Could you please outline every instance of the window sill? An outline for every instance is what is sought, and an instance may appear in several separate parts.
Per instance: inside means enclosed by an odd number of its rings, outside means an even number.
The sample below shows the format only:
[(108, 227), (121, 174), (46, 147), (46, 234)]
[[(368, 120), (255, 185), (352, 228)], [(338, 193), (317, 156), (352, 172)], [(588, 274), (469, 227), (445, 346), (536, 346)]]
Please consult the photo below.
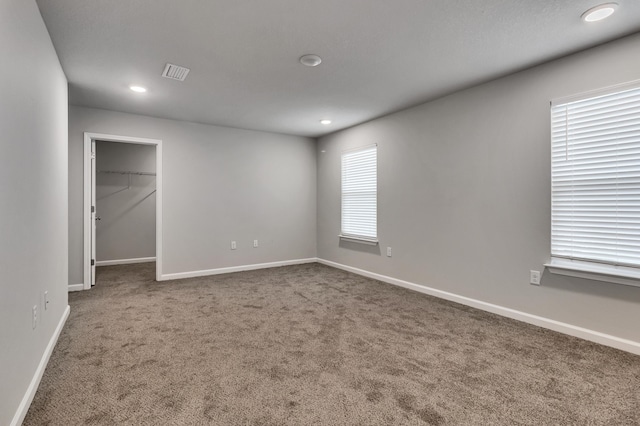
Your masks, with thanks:
[(550, 262), (544, 265), (551, 273), (555, 274), (582, 278), (619, 284), (640, 287), (640, 270), (628, 267), (610, 265), (581, 261), (565, 259), (552, 258)]
[(369, 245), (378, 245), (378, 240), (376, 239), (371, 239), (364, 237), (341, 235), (337, 236), (342, 240), (359, 243)]

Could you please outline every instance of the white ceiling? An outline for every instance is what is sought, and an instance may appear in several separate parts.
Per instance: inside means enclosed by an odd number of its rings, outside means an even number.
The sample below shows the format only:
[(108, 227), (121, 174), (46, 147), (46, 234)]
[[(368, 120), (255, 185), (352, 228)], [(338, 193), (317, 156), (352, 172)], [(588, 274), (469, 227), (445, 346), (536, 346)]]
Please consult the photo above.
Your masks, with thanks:
[[(607, 20), (590, 24), (580, 21), (583, 11), (607, 0), (222, 0), (37, 0), (68, 79), (71, 104), (195, 122), (316, 137), (339, 130), (532, 65), (627, 35), (640, 30), (640, 0), (618, 0), (618, 12)], [(167, 61), (192, 69), (185, 83), (160, 77)], [(309, 52), (323, 57), (322, 64), (314, 68), (302, 66), (297, 58)], [(148, 93), (139, 96), (127, 88), (134, 83), (148, 87)], [(318, 123), (321, 118), (332, 118), (333, 124), (326, 127)]]

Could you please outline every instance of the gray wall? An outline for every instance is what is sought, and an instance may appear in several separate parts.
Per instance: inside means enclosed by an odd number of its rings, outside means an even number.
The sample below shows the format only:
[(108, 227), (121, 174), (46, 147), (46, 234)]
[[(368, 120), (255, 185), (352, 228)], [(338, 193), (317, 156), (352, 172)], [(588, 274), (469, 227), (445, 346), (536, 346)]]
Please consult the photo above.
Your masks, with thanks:
[[(163, 273), (167, 274), (304, 258), (316, 257), (316, 170), (315, 141), (307, 138), (174, 121), (95, 109), (71, 106), (69, 114), (69, 283), (82, 283), (82, 181), (83, 131), (159, 139), (163, 140), (163, 222), (164, 232)], [(230, 250), (230, 240), (237, 240), (238, 250)], [(261, 247), (254, 249), (251, 242), (258, 238)]]
[[(0, 127), (2, 131), (0, 143), (0, 424), (8, 426), (14, 416), (67, 305), (67, 82), (36, 4), (33, 0), (5, 0), (0, 3), (0, 51), (11, 64), (0, 68)], [(36, 329), (32, 329), (31, 311), (34, 305), (38, 306), (39, 317)], [(48, 309), (44, 310), (43, 295), (46, 290), (49, 294), (50, 302)]]
[(96, 260), (101, 261), (156, 257), (156, 223), (155, 219), (156, 209), (156, 177), (151, 175), (129, 175), (105, 172), (110, 171), (129, 171), (155, 173), (156, 165), (156, 146), (98, 141), (96, 147), (96, 213), (102, 219), (96, 222)]
[[(560, 276), (544, 272), (541, 288), (529, 284), (529, 270), (542, 270), (550, 255), (550, 134), (549, 103), (551, 99), (640, 78), (640, 34), (630, 37), (457, 93), (320, 139), (318, 145), (318, 256), (324, 259), (636, 341), (640, 341), (640, 288)], [(337, 236), (340, 230), (340, 156), (343, 149), (378, 143), (379, 178), (379, 227), (380, 249), (351, 243), (339, 244)], [(393, 258), (384, 256), (387, 245), (393, 248)]]

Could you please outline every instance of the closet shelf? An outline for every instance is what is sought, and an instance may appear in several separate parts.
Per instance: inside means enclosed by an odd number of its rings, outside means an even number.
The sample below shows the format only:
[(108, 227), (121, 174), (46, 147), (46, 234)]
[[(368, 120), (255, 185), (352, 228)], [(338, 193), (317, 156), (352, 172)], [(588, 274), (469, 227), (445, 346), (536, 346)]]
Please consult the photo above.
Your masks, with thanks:
[(128, 171), (122, 171), (102, 170), (98, 170), (97, 173), (113, 174), (130, 175), (139, 175), (152, 176), (156, 176), (156, 172), (148, 172)]

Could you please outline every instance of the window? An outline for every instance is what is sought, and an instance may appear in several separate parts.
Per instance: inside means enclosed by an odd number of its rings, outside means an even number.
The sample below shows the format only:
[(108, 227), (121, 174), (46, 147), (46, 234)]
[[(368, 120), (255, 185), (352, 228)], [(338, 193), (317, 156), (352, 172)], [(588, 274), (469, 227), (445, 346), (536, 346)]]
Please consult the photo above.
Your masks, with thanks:
[(640, 83), (612, 90), (552, 103), (551, 113), (552, 135), (552, 221), (551, 245), (552, 263), (556, 260), (568, 260), (572, 262), (609, 265), (632, 271), (628, 276), (638, 277), (636, 268), (640, 268)]
[(377, 146), (375, 145), (342, 153), (342, 178), (341, 183), (342, 193), (341, 238), (360, 240), (367, 242), (377, 243)]

